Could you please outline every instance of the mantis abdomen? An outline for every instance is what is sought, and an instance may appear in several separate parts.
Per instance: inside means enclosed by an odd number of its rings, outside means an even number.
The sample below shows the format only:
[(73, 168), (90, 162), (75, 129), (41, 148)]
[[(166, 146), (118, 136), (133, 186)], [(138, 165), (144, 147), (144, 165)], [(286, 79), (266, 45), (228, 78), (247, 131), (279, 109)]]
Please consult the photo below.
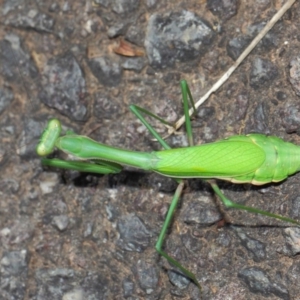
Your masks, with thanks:
[[(158, 164), (157, 172), (170, 176), (179, 177), (183, 177), (216, 178), (229, 181), (236, 183), (250, 183), (256, 185), (260, 185), (271, 182), (276, 182), (281, 181), (300, 170), (300, 147), (273, 136), (268, 136), (261, 134), (244, 135), (234, 136), (212, 143), (186, 148), (162, 151), (157, 152), (157, 156), (161, 159)], [(168, 155), (167, 151), (173, 151), (173, 155)], [(176, 164), (180, 164), (181, 167), (179, 172)], [(177, 157), (174, 156), (177, 151)]]

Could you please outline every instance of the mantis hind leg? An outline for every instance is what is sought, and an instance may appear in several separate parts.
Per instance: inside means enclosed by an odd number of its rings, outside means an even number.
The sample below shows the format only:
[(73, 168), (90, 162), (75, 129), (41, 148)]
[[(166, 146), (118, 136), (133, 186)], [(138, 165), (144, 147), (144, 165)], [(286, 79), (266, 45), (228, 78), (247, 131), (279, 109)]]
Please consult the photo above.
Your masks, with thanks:
[(300, 225), (300, 223), (290, 218), (275, 214), (262, 210), (252, 207), (242, 205), (234, 202), (227, 198), (221, 191), (218, 186), (215, 182), (208, 181), (210, 184), (215, 193), (219, 196), (226, 208), (231, 208), (235, 209), (244, 210), (251, 213), (264, 215), (273, 218), (286, 222), (292, 223), (293, 224)]
[[(175, 180), (179, 183), (172, 200), (165, 220), (163, 226), (156, 244), (155, 248), (160, 255), (167, 259), (168, 262), (172, 264), (179, 269), (182, 273), (193, 281), (198, 287), (201, 291), (201, 286), (197, 280), (195, 275), (183, 266), (177, 261), (173, 258), (169, 256), (166, 252), (162, 250), (165, 237), (168, 229), (172, 221), (173, 216), (176, 210), (176, 208), (184, 187), (184, 181), (180, 179)], [(140, 107), (135, 105), (131, 105), (130, 109), (137, 117), (146, 127), (149, 131), (166, 150), (171, 148), (163, 139), (151, 125), (147, 122), (143, 116), (145, 114), (156, 119), (160, 121), (164, 124), (168, 126), (173, 126), (171, 123), (167, 122), (156, 115)], [(193, 99), (190, 91), (186, 81), (182, 79), (181, 84), (182, 96), (185, 116), (186, 118), (186, 128), (188, 139), (190, 146), (193, 145), (192, 131), (189, 113), (188, 100), (190, 101), (195, 113), (195, 108)]]

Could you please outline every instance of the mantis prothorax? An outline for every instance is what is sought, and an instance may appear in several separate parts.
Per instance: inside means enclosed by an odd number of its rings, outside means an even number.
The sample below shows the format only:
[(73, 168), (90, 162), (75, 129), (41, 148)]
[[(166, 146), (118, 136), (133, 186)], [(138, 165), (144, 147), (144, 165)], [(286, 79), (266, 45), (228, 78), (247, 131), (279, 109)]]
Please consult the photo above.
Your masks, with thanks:
[(44, 157), (52, 152), (55, 147), (79, 160), (73, 161), (67, 161), (56, 159), (42, 159), (43, 165), (67, 169), (104, 174), (121, 172), (123, 165), (133, 166), (144, 170), (153, 171), (169, 177), (175, 178), (179, 184), (172, 200), (164, 223), (155, 247), (158, 252), (188, 277), (201, 289), (200, 285), (195, 275), (162, 250), (163, 242), (183, 188), (183, 179), (190, 178), (201, 178), (208, 181), (216, 194), (220, 197), (226, 208), (233, 208), (264, 215), (284, 221), (299, 225), (300, 223), (290, 218), (235, 203), (225, 197), (215, 182), (210, 182), (209, 179), (220, 179), (230, 181), (234, 183), (250, 183), (256, 185), (261, 185), (272, 182), (278, 182), (283, 180), (293, 173), (300, 171), (300, 147), (276, 137), (260, 134), (236, 135), (216, 142), (196, 146), (192, 146), (193, 142), (188, 103), (189, 99), (194, 108), (194, 103), (187, 83), (183, 80), (181, 85), (186, 122), (186, 128), (190, 147), (171, 149), (150, 124), (142, 117), (143, 113), (155, 118), (167, 125), (171, 125), (157, 116), (135, 105), (130, 106), (131, 111), (135, 114), (165, 149), (161, 151), (154, 151), (150, 153), (130, 151), (117, 148), (98, 143), (90, 138), (71, 133), (61, 136), (61, 126), (59, 121), (55, 119), (50, 120), (43, 134), (37, 147), (37, 154)]

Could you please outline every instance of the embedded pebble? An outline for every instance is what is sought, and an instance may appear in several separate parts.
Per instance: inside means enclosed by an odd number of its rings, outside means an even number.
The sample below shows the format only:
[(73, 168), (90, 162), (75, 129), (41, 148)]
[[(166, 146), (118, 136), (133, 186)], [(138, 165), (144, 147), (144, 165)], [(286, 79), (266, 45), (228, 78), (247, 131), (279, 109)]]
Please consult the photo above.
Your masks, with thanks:
[(138, 260), (137, 264), (135, 266), (135, 270), (134, 270), (137, 276), (137, 278), (139, 282), (140, 287), (149, 295), (152, 293), (157, 286), (159, 278), (158, 276), (157, 265), (153, 265), (146, 262), (142, 260)]
[(291, 251), (291, 255), (296, 255), (300, 253), (300, 228), (294, 227), (289, 227), (283, 230), (286, 241), (287, 246), (290, 251)]
[(190, 284), (191, 280), (182, 274), (178, 272), (176, 272), (172, 270), (168, 270), (168, 275), (171, 283), (180, 289), (185, 289)]
[(229, 19), (235, 15), (236, 15), (238, 7), (238, 0), (207, 0), (207, 7), (213, 14), (218, 16), (220, 18), (218, 19), (224, 20), (224, 21)]
[(66, 215), (61, 215), (59, 216), (54, 216), (52, 220), (52, 224), (60, 231), (62, 231), (66, 230), (67, 227), (69, 223), (69, 217)]
[(292, 60), (290, 63), (291, 68), (290, 69), (289, 80), (292, 85), (293, 88), (297, 95), (300, 96), (300, 56)]
[(291, 104), (287, 103), (280, 113), (281, 121), (284, 128), (287, 133), (292, 133), (297, 132), (299, 135), (300, 127), (300, 105), (296, 104)]
[(14, 96), (10, 89), (4, 88), (0, 88), (0, 114), (8, 107), (14, 98)]
[(81, 68), (74, 56), (71, 52), (67, 52), (60, 56), (55, 56), (49, 59), (43, 68), (42, 87), (40, 90), (39, 96), (42, 102), (48, 106), (56, 109), (63, 114), (68, 116), (71, 119), (78, 120), (76, 121), (84, 120), (87, 112), (87, 98), (85, 78)]
[(145, 59), (146, 58), (139, 57), (137, 58), (129, 58), (125, 60), (122, 64), (123, 69), (137, 71), (135, 72), (139, 72), (146, 66), (147, 62)]
[(258, 57), (253, 60), (251, 68), (250, 79), (250, 85), (254, 88), (258, 88), (264, 86), (274, 80), (278, 75), (278, 70), (277, 66), (273, 64), (270, 60), (264, 59)]
[[(183, 213), (183, 218), (185, 223), (190, 224), (198, 224), (202, 226), (205, 225), (210, 225), (215, 223), (222, 219), (222, 214), (221, 216), (220, 212), (216, 206), (212, 203), (207, 202), (207, 200), (205, 201), (189, 202), (186, 208)], [(203, 199), (207, 199), (209, 198), (203, 197), (200, 198)]]
[(155, 14), (151, 16), (148, 23), (145, 45), (148, 58), (151, 66), (157, 68), (161, 68), (170, 67), (174, 65), (177, 60), (182, 62), (195, 59), (206, 52), (214, 37), (214, 32), (206, 20), (203, 20), (193, 12), (185, 10), (178, 12), (173, 12), (162, 15), (158, 14)]
[(73, 290), (72, 290), (66, 293), (62, 296), (62, 300), (82, 300), (86, 299), (85, 296), (85, 294), (83, 290), (81, 289), (75, 289)]
[(104, 85), (112, 86), (116, 86), (120, 83), (122, 76), (122, 70), (118, 62), (109, 57), (98, 57), (96, 58), (92, 58), (88, 60), (88, 65), (91, 70), (93, 74), (98, 80), (98, 81)]
[(246, 268), (242, 270), (238, 273), (238, 277), (246, 284), (253, 293), (258, 293), (264, 296), (271, 296), (272, 293), (277, 296), (281, 299), (286, 299), (286, 300), (290, 299), (288, 290), (284, 287), (281, 283), (273, 282), (268, 278), (265, 271), (260, 268), (256, 267), (249, 267), (251, 268)]
[(17, 275), (21, 273), (26, 269), (28, 265), (27, 261), (28, 257), (28, 253), (27, 250), (22, 250), (20, 251), (16, 251), (4, 252), (3, 256), (1, 260), (1, 274), (4, 275), (4, 274), (8, 275)]
[(140, 2), (139, 0), (116, 0), (112, 1), (112, 10), (118, 14), (124, 14), (135, 11), (138, 7)]
[(240, 239), (242, 243), (242, 244), (253, 256), (253, 260), (257, 262), (262, 261), (266, 258), (266, 246), (262, 242), (250, 237), (246, 234), (244, 232), (242, 229), (234, 226), (231, 226), (234, 230)]
[(123, 217), (118, 220), (117, 227), (120, 237), (118, 241), (118, 245), (123, 249), (129, 251), (143, 252), (149, 245), (150, 241), (151, 234), (146, 227), (139, 217), (131, 214)]
[(54, 191), (54, 187), (59, 183), (59, 179), (58, 174), (53, 172), (51, 174), (50, 172), (46, 173), (45, 172), (41, 174), (40, 179), (39, 185), (43, 195), (51, 193)]
[(122, 283), (123, 289), (123, 296), (127, 298), (128, 297), (133, 296), (134, 289), (134, 285), (133, 281), (128, 278), (124, 279)]
[(55, 21), (54, 20), (51, 16), (34, 9), (28, 10), (30, 11), (25, 10), (15, 15), (12, 15), (6, 18), (5, 23), (7, 25), (23, 28), (28, 28), (43, 32), (48, 32), (46, 33), (52, 32), (54, 25)]
[[(26, 49), (22, 48), (20, 39), (17, 35), (13, 34), (6, 34), (4, 39), (0, 40), (0, 73), (10, 82), (15, 82), (19, 83), (23, 81), (23, 79), (29, 76), (33, 78), (38, 78), (38, 72), (36, 66), (34, 62), (26, 51)], [(19, 63), (22, 62), (22, 64)]]

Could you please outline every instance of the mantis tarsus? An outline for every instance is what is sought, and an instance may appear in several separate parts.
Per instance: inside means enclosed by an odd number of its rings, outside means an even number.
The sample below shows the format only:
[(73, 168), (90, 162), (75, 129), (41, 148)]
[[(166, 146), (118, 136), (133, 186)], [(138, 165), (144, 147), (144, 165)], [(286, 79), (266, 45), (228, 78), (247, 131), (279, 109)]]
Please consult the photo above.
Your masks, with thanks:
[(135, 105), (130, 106), (131, 111), (135, 114), (164, 148), (166, 150), (151, 152), (152, 153), (130, 151), (117, 148), (98, 143), (87, 137), (68, 132), (65, 136), (60, 136), (61, 130), (60, 122), (55, 119), (50, 120), (43, 134), (37, 147), (38, 156), (46, 156), (53, 152), (55, 147), (76, 158), (77, 160), (67, 161), (56, 159), (41, 159), (44, 165), (67, 169), (104, 174), (121, 172), (123, 164), (159, 173), (166, 176), (174, 178), (179, 183), (171, 203), (164, 223), (155, 247), (158, 252), (188, 277), (201, 289), (200, 285), (195, 275), (184, 267), (162, 250), (163, 243), (165, 236), (183, 189), (185, 178), (201, 178), (208, 181), (216, 194), (220, 197), (226, 208), (233, 208), (264, 215), (284, 221), (299, 225), (300, 223), (290, 218), (264, 211), (259, 209), (238, 204), (231, 201), (223, 194), (216, 183), (209, 179), (220, 179), (238, 183), (250, 183), (256, 185), (260, 185), (272, 182), (282, 181), (290, 175), (300, 171), (300, 147), (276, 137), (259, 134), (237, 135), (212, 143), (197, 146), (193, 146), (193, 142), (188, 103), (189, 99), (194, 108), (194, 103), (187, 83), (183, 80), (181, 85), (184, 108), (186, 119), (186, 128), (190, 147), (173, 149), (164, 141), (150, 124), (143, 117), (143, 113), (155, 118), (167, 125), (171, 125), (157, 116)]

